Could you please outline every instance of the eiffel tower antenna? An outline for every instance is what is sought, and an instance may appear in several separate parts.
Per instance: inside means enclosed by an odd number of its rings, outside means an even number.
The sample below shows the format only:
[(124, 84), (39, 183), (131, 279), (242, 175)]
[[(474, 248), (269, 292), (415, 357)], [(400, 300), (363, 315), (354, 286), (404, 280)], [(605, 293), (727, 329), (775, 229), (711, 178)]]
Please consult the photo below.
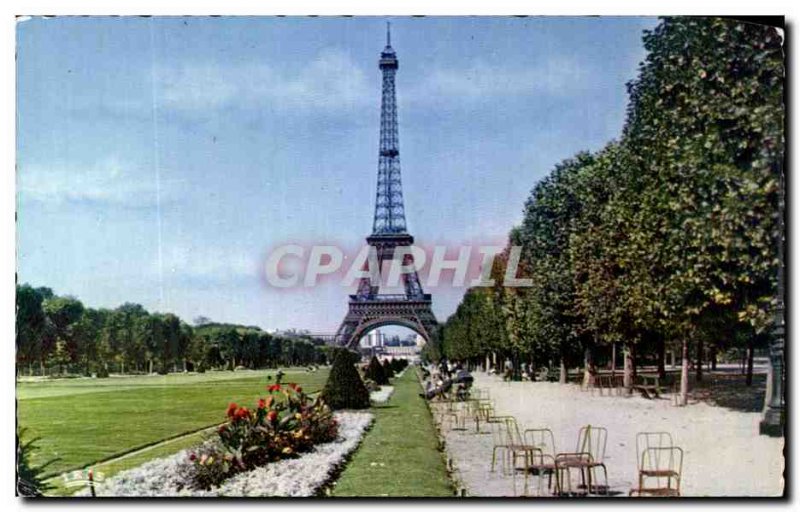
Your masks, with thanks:
[(388, 20), (387, 22), (387, 33), (386, 31), (387, 39), (387, 47), (391, 47), (391, 37), (390, 28), (391, 24)]

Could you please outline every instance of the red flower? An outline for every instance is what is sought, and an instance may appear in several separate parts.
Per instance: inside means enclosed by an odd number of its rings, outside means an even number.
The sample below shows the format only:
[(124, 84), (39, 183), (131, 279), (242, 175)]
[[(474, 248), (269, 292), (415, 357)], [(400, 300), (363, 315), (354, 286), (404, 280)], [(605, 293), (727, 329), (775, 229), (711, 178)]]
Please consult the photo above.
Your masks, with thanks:
[(189, 460), (191, 461), (195, 461), (196, 459), (197, 458), (195, 453), (191, 453), (189, 456)]
[(240, 407), (235, 413), (235, 419), (244, 419), (249, 417), (249, 410), (245, 407)]
[(266, 418), (267, 418), (268, 421), (272, 422), (276, 420), (278, 416), (278, 415), (277, 411), (273, 410), (270, 410), (267, 414)]
[(235, 413), (239, 406), (235, 403), (230, 403), (227, 409), (226, 414), (227, 417), (233, 417)]
[(291, 389), (296, 390), (297, 390), (297, 386), (298, 387), (296, 383), (288, 383), (288, 385)]
[(297, 393), (301, 393), (302, 391), (302, 387), (298, 386), (297, 387), (296, 385), (295, 390)]
[(258, 409), (265, 409), (266, 407), (266, 402), (263, 398), (258, 400)]
[(271, 393), (275, 391), (280, 391), (281, 389), (281, 385), (279, 384), (275, 384), (268, 386), (267, 390)]

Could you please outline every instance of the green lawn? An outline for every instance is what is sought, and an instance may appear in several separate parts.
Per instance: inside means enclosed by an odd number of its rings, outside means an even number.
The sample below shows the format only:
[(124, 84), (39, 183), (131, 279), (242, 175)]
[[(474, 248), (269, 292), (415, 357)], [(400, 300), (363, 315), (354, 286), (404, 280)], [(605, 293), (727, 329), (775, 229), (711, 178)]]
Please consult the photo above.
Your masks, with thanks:
[(418, 395), (421, 391), (414, 368), (409, 368), (401, 378), (394, 380), (395, 392), (387, 405), (373, 408), (375, 423), (337, 482), (332, 494), (338, 497), (377, 497), (381, 496), (402, 497), (453, 497), (453, 486), (447, 474), (443, 455), (437, 448), (436, 434), (426, 403)]
[[(26, 429), (26, 438), (41, 437), (32, 462), (36, 464), (55, 458), (59, 460), (47, 467), (49, 475), (78, 468), (170, 438), (224, 421), (225, 408), (232, 400), (252, 407), (259, 396), (266, 396), (267, 375), (274, 375), (274, 371), (244, 371), (240, 372), (209, 372), (205, 374), (128, 377), (101, 379), (69, 379), (35, 382), (21, 382), (17, 384), (17, 416), (19, 426)], [(298, 382), (308, 392), (320, 391), (329, 373), (324, 369), (314, 373), (306, 373), (302, 370), (285, 372), (284, 382)], [(186, 441), (182, 440), (153, 449), (154, 455), (148, 451), (138, 463), (155, 456), (161, 456), (181, 450)], [(123, 466), (131, 466), (127, 460)]]

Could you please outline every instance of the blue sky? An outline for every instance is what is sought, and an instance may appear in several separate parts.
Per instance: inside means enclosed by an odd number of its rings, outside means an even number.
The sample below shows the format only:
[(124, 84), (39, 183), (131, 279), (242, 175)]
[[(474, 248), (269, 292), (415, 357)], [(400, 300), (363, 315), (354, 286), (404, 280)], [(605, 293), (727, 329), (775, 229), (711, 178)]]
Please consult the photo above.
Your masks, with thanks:
[[(154, 311), (173, 311), (188, 321), (197, 316), (274, 328), (305, 328), (317, 332), (334, 332), (346, 311), (347, 290), (331, 283), (309, 290), (279, 291), (266, 287), (259, 273), (268, 248), (287, 242), (359, 244), (371, 229), (377, 162), (380, 80), (377, 59), (385, 38), (385, 18), (35, 18), (17, 25), (17, 101), (18, 280), (76, 296), (92, 307), (113, 307), (130, 300)], [(397, 77), (401, 158), (408, 229), (421, 244), (501, 238), (520, 220), (524, 201), (534, 184), (558, 162), (581, 150), (597, 150), (620, 133), (627, 101), (625, 83), (633, 78), (642, 58), (641, 31), (657, 24), (653, 18), (392, 18), (392, 42), (401, 64)], [(451, 314), (464, 290), (442, 286), (434, 290), (434, 310), (441, 321)]]

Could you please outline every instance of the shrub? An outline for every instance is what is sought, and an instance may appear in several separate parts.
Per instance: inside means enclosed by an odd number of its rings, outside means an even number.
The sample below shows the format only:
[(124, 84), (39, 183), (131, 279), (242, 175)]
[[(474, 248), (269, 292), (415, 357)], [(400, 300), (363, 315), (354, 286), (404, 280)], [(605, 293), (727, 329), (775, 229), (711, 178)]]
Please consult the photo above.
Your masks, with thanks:
[(387, 358), (386, 360), (384, 360), (382, 364), (384, 372), (387, 378), (388, 379), (392, 378), (395, 376), (395, 372), (393, 366)]
[(369, 392), (354, 365), (358, 359), (358, 355), (346, 349), (338, 349), (333, 356), (333, 364), (326, 384), (321, 394), (326, 403), (333, 409), (362, 409), (370, 407)]
[(392, 369), (395, 374), (399, 373), (403, 369), (402, 364), (400, 359), (395, 358), (391, 360), (390, 364)]
[(237, 473), (310, 450), (315, 444), (334, 441), (338, 433), (338, 426), (330, 409), (320, 396), (312, 402), (299, 385), (290, 383), (285, 386), (278, 384), (268, 385), (269, 397), (259, 400), (254, 411), (233, 403), (229, 405), (226, 413), (227, 421), (217, 429), (217, 443), (206, 443), (189, 455), (190, 464), (185, 477), (195, 489), (206, 489), (218, 485), (224, 480)]
[(377, 357), (373, 356), (365, 372), (365, 378), (372, 380), (379, 385), (388, 385), (388, 377), (385, 373), (384, 368), (378, 360)]

